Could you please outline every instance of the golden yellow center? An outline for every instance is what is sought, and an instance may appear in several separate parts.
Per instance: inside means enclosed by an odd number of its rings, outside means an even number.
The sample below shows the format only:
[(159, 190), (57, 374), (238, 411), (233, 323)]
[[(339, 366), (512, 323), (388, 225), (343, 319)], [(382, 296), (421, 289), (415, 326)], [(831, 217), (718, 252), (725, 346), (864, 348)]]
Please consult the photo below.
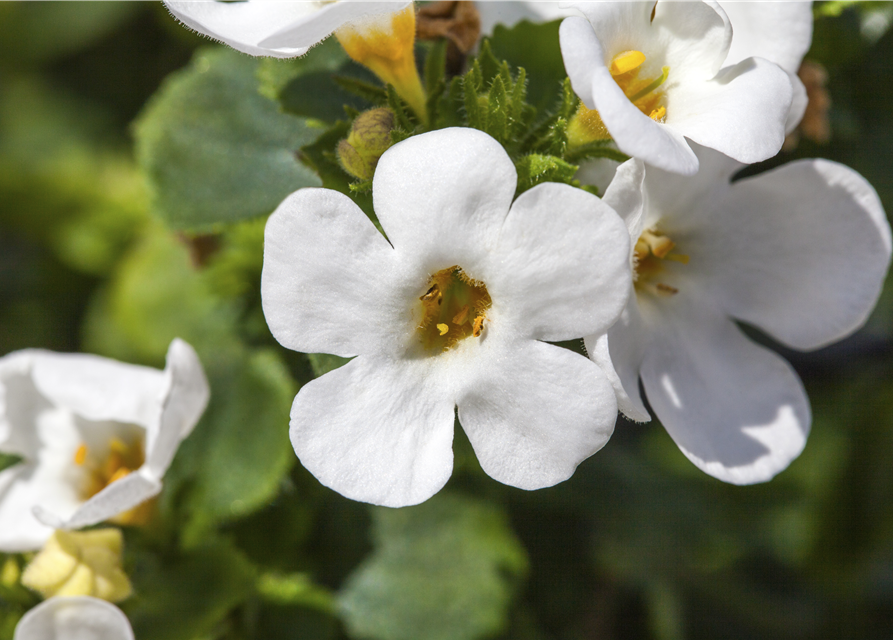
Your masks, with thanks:
[(667, 275), (665, 269), (666, 261), (688, 264), (689, 256), (673, 252), (676, 246), (672, 240), (654, 228), (642, 232), (634, 247), (634, 269), (635, 287), (638, 292), (650, 292), (665, 295), (673, 295), (679, 292), (677, 288), (663, 281)]
[[(141, 437), (127, 443), (118, 438), (112, 438), (108, 446), (108, 453), (103, 457), (92, 456), (87, 444), (81, 444), (76, 451), (74, 457), (75, 464), (86, 469), (87, 475), (81, 491), (82, 497), (86, 501), (114, 482), (121, 479), (142, 466), (145, 461), (144, 441)], [(130, 525), (146, 524), (152, 514), (152, 500), (117, 516), (109, 521), (119, 524)]]
[[(634, 105), (646, 115), (658, 122), (664, 122), (667, 114), (664, 93), (659, 90), (668, 78), (669, 67), (663, 67), (660, 74), (655, 77), (643, 71), (646, 58), (644, 53), (634, 50), (628, 50), (615, 55), (609, 66), (609, 70), (614, 80)], [(594, 141), (611, 139), (611, 136), (603, 122), (598, 111), (589, 109), (582, 102), (568, 126), (568, 142), (571, 147), (578, 146)]]
[(422, 308), (421, 319), (417, 330), (418, 336), (423, 348), (430, 353), (442, 353), (468, 337), (479, 338), (484, 331), (487, 313), (491, 305), (491, 299), (484, 283), (472, 279), (457, 265), (436, 272), (429, 280), (429, 287), (419, 299)]

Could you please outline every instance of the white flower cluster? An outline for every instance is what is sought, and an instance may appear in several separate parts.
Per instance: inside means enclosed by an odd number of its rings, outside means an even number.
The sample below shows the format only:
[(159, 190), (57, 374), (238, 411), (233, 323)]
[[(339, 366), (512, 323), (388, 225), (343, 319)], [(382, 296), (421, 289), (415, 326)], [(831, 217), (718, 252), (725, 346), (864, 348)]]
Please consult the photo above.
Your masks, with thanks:
[[(518, 179), (512, 162), (499, 143), (478, 130), (453, 128), (417, 135), (390, 148), (380, 159), (371, 189), (381, 233), (346, 195), (322, 189), (299, 190), (282, 203), (267, 224), (262, 290), (264, 312), (274, 336), (287, 348), (354, 358), (348, 364), (302, 387), (291, 413), (291, 440), (302, 463), (323, 483), (349, 497), (388, 506), (415, 505), (439, 491), (451, 474), (455, 414), (486, 472), (498, 481), (528, 490), (564, 481), (610, 438), (618, 409), (634, 421), (650, 420), (643, 396), (686, 456), (707, 473), (731, 483), (768, 481), (800, 453), (810, 428), (810, 409), (801, 381), (785, 360), (746, 337), (735, 321), (747, 322), (794, 349), (814, 349), (843, 338), (863, 325), (881, 290), (891, 255), (890, 228), (873, 187), (849, 168), (827, 161), (800, 161), (751, 178), (733, 181), (742, 166), (774, 156), (805, 109), (805, 92), (795, 73), (811, 41), (811, 3), (650, 2), (495, 3), (482, 9), (485, 25), (526, 15), (571, 15), (561, 24), (561, 53), (590, 134), (611, 140), (632, 159), (620, 166), (601, 199), (567, 185), (541, 184), (513, 199)], [(300, 17), (291, 3), (167, 2), (185, 24), (255, 55), (296, 55), (345, 23), (406, 6), (344, 1), (331, 4), (302, 3)], [(550, 343), (583, 337), (590, 360)], [(584, 166), (579, 178), (600, 173)]]

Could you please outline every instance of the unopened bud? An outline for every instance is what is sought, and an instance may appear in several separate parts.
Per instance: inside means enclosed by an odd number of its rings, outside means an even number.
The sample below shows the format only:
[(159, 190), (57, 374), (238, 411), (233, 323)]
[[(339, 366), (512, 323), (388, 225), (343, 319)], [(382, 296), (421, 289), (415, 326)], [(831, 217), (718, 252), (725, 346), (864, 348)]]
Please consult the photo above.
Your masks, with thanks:
[(360, 114), (354, 121), (348, 137), (340, 142), (337, 149), (339, 159), (343, 168), (352, 175), (362, 180), (367, 180), (372, 178), (380, 156), (391, 146), (391, 138), (390, 133), (393, 128), (395, 117), (393, 112), (387, 108), (376, 108)]
[(128, 597), (132, 589), (128, 578), (121, 568), (123, 538), (119, 529), (109, 528), (80, 532), (57, 530), (23, 572), (21, 582), (27, 587), (39, 592), (46, 598), (54, 596), (92, 596), (112, 602), (118, 602)]

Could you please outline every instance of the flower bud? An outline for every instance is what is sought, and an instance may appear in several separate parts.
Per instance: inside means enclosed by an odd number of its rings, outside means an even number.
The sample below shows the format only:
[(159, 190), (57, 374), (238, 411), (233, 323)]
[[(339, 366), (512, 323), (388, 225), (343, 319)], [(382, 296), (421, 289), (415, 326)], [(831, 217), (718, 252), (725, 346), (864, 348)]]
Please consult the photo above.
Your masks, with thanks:
[(371, 179), (374, 174), (375, 168), (381, 155), (391, 146), (391, 138), (390, 133), (393, 127), (395, 117), (393, 112), (387, 108), (376, 108), (360, 114), (354, 121), (348, 137), (340, 142), (337, 148), (338, 156), (342, 166), (348, 173), (362, 180)]
[(132, 588), (128, 578), (121, 568), (123, 540), (120, 529), (109, 528), (78, 532), (57, 530), (23, 572), (21, 580), (23, 585), (40, 593), (47, 598), (54, 596), (94, 596), (113, 603), (126, 599), (131, 594)]

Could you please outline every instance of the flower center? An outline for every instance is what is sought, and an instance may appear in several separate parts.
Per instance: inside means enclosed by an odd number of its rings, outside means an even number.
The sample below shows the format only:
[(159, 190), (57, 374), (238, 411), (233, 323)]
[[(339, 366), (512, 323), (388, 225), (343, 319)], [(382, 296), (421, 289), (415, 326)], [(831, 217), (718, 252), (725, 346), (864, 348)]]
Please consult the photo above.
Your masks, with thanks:
[[(86, 469), (86, 479), (81, 489), (82, 498), (86, 500), (92, 497), (114, 482), (121, 479), (142, 466), (145, 460), (144, 440), (138, 436), (128, 443), (114, 436), (108, 443), (108, 451), (106, 455), (92, 455), (89, 447), (83, 443), (78, 447), (74, 457), (75, 464)], [(120, 524), (146, 524), (151, 514), (151, 501), (115, 517), (111, 521)]]
[(677, 288), (659, 280), (665, 275), (666, 260), (688, 265), (689, 256), (672, 252), (676, 245), (672, 240), (656, 229), (652, 228), (643, 232), (637, 241), (634, 248), (634, 273), (635, 285), (637, 292), (649, 292), (664, 295), (673, 295), (679, 292)]
[(428, 290), (419, 298), (422, 308), (422, 319), (417, 330), (420, 341), (427, 352), (440, 353), (448, 350), (460, 341), (469, 337), (480, 337), (485, 328), (486, 313), (492, 302), (484, 283), (469, 278), (459, 265), (440, 270), (430, 277)]
[(630, 50), (619, 53), (613, 58), (609, 68), (611, 74), (615, 81), (634, 105), (645, 114), (656, 121), (663, 122), (666, 117), (666, 108), (662, 103), (665, 95), (658, 90), (668, 78), (669, 70), (667, 66), (662, 67), (662, 73), (656, 77), (650, 77), (642, 73), (642, 66), (647, 57), (640, 51)]
[[(660, 75), (656, 77), (650, 77), (643, 72), (643, 65), (646, 60), (645, 54), (635, 50), (620, 52), (612, 59), (609, 70), (614, 80), (634, 105), (641, 111), (657, 122), (665, 123), (667, 111), (664, 105), (664, 93), (658, 90), (668, 78), (669, 67), (664, 66)], [(608, 140), (612, 137), (608, 131), (597, 110), (590, 110), (581, 102), (576, 113), (569, 123), (567, 133), (569, 146), (574, 147), (600, 140)]]

